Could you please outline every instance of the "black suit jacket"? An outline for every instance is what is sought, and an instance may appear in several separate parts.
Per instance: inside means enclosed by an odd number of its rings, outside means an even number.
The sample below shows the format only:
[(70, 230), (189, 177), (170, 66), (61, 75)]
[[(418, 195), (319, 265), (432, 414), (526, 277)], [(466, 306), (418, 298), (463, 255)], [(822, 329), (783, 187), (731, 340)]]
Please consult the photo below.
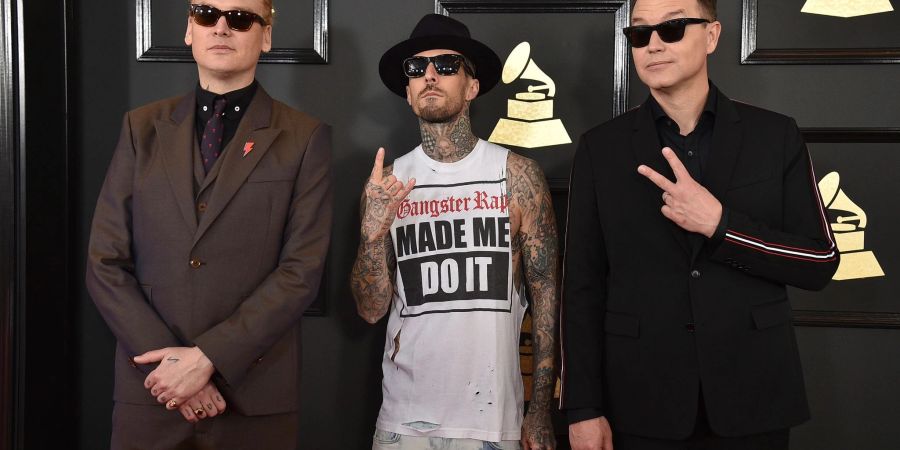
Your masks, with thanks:
[(153, 366), (135, 366), (129, 359), (150, 350), (174, 346), (197, 346), (212, 360), (218, 373), (214, 378), (232, 410), (252, 416), (296, 411), (301, 360), (300, 321), (303, 312), (317, 296), (330, 236), (332, 213), (330, 165), (330, 126), (274, 100), (259, 86), (234, 136), (202, 186), (209, 190), (207, 203), (194, 187), (193, 153), (197, 151), (195, 93), (156, 102), (128, 112), (95, 209), (88, 252), (86, 283), (93, 300), (117, 340), (114, 400), (134, 404), (158, 404), (142, 383)]
[(562, 332), (563, 338), (562, 409), (594, 408), (607, 417), (615, 430), (654, 438), (681, 439), (694, 431), (701, 386), (712, 430), (723, 436), (745, 435), (798, 425), (810, 416), (785, 285), (821, 290), (836, 271), (839, 258), (818, 191), (807, 150), (795, 122), (791, 118), (734, 101), (719, 93), (710, 157), (703, 183), (728, 211), (719, 233), (712, 239), (685, 231), (661, 215), (662, 191), (635, 170), (643, 163), (674, 181), (673, 173), (663, 157), (650, 107), (642, 106), (584, 133), (574, 159), (570, 190), (563, 292)]

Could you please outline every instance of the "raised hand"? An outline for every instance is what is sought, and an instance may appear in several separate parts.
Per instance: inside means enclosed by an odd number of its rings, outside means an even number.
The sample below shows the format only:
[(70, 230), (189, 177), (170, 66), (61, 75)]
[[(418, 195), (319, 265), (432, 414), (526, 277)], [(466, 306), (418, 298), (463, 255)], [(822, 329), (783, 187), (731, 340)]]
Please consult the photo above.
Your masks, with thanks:
[(638, 166), (638, 172), (646, 177), (663, 191), (662, 196), (663, 205), (661, 211), (664, 216), (685, 230), (701, 234), (709, 238), (714, 234), (722, 216), (722, 205), (707, 189), (694, 180), (672, 149), (665, 147), (661, 152), (669, 164), (676, 178), (676, 182), (672, 182), (664, 176), (645, 165)]
[(386, 235), (402, 201), (411, 191), (415, 184), (415, 179), (410, 179), (406, 185), (392, 174), (385, 177), (383, 168), (384, 154), (384, 149), (379, 147), (370, 177), (366, 184), (365, 191), (366, 198), (364, 215), (362, 219), (361, 233), (366, 242), (371, 243), (380, 239)]

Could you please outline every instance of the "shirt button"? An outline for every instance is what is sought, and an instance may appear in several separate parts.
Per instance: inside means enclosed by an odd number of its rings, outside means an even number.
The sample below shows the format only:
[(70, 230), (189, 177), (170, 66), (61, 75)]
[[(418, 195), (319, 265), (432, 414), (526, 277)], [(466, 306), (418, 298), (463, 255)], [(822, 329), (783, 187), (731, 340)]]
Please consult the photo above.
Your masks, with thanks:
[(692, 270), (690, 274), (692, 278), (698, 279), (701, 275), (699, 271), (699, 270), (694, 269), (696, 270)]
[(197, 205), (198, 212), (205, 212), (207, 209), (207, 204), (208, 203), (202, 202)]
[(202, 108), (204, 112), (207, 111), (208, 111), (208, 106), (203, 106), (203, 108)]
[(192, 258), (189, 263), (191, 267), (196, 269), (200, 267), (202, 264), (202, 262), (197, 258)]
[(689, 157), (693, 157), (694, 156), (694, 152), (690, 150), (687, 153), (687, 154)]
[(239, 112), (240, 111), (240, 107), (239, 106), (235, 106), (234, 110), (235, 112)]

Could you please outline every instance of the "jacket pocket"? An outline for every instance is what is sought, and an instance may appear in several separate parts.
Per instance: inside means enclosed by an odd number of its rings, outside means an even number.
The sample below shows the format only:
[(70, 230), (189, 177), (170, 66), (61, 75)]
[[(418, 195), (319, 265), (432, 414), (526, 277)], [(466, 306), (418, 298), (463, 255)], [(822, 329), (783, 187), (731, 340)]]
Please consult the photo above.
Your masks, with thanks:
[(609, 334), (638, 338), (639, 336), (639, 317), (627, 314), (614, 312), (607, 312), (604, 321), (605, 332)]
[(273, 182), (282, 181), (288, 181), (293, 182), (296, 178), (296, 172), (288, 167), (258, 167), (248, 176), (247, 181), (249, 183)]
[(774, 302), (755, 306), (753, 306), (751, 311), (756, 328), (760, 330), (777, 326), (790, 322), (792, 315), (792, 310), (789, 302), (785, 296)]
[(767, 173), (757, 174), (757, 176), (747, 177), (741, 179), (733, 180), (732, 184), (728, 186), (728, 191), (741, 189), (751, 187), (763, 183), (777, 180), (777, 174), (773, 172)]

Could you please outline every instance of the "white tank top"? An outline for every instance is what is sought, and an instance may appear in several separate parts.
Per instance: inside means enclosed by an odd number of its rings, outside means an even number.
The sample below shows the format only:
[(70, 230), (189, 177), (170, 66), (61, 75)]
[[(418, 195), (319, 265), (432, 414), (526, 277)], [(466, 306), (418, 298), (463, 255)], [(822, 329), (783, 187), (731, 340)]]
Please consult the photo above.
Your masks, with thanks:
[[(510, 221), (506, 193), (506, 169), (508, 149), (480, 140), (472, 152), (456, 163), (439, 163), (426, 155), (420, 146), (394, 161), (393, 172), (400, 180), (416, 179), (416, 186), (401, 205), (391, 229), (397, 263), (395, 292), (388, 322), (383, 362), (383, 401), (376, 426), (380, 429), (405, 435), (476, 439), (486, 441), (519, 440), (523, 414), (523, 390), (519, 359), (519, 336), (526, 305), (513, 283)], [(395, 348), (394, 338), (399, 334), (399, 345)]]

